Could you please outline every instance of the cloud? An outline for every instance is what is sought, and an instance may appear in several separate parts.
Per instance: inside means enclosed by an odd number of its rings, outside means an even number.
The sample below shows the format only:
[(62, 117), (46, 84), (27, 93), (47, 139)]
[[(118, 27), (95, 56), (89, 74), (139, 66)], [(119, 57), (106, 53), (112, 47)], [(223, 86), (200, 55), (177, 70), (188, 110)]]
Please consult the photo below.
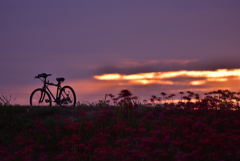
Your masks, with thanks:
[(238, 61), (233, 61), (226, 57), (225, 60), (219, 61), (220, 60), (215, 60), (179, 59), (155, 60), (131, 61), (125, 61), (102, 67), (99, 68), (98, 73), (94, 75), (94, 78), (102, 82), (115, 82), (116, 84), (120, 84), (124, 87), (131, 89), (135, 91), (141, 95), (149, 95), (155, 91), (161, 90), (164, 91), (169, 91), (175, 93), (174, 91), (187, 90), (192, 90), (197, 92), (208, 91), (218, 89), (225, 89), (238, 90), (240, 86), (240, 66)]
[(114, 62), (111, 64), (96, 67), (94, 74), (95, 75), (110, 73), (130, 74), (139, 73), (158, 72), (184, 70), (206, 70), (227, 69), (231, 69), (240, 68), (239, 61), (237, 60), (231, 60), (230, 58), (226, 58), (223, 60), (215, 60), (211, 59), (207, 60), (193, 59), (174, 59), (152, 60), (139, 60), (141, 61), (126, 60), (118, 62)]
[(174, 91), (185, 90), (202, 91), (213, 90), (222, 88), (225, 89), (238, 90), (236, 84), (240, 82), (240, 68), (235, 69), (228, 69), (206, 70), (180, 70), (176, 71), (158, 72), (143, 73), (129, 74), (121, 74), (117, 73), (97, 75), (94, 76), (95, 79), (100, 81), (107, 82), (113, 82), (117, 83), (133, 88), (138, 91), (138, 88), (142, 89), (143, 88), (145, 89), (145, 93), (149, 93), (153, 91), (151, 87), (156, 90), (161, 89), (165, 91)]
[(144, 72), (161, 71), (166, 71), (179, 69), (179, 67), (184, 67), (192, 63), (197, 62), (197, 60), (195, 59), (165, 59), (163, 60), (139, 60), (141, 61), (126, 60), (118, 62), (114, 62), (114, 64), (103, 65), (103, 66), (98, 67), (96, 72), (97, 74), (106, 73), (115, 73), (115, 72), (123, 74), (128, 74)]
[[(112, 89), (117, 89), (119, 90), (125, 88), (129, 89), (134, 95), (141, 96), (138, 98), (144, 99), (148, 99), (152, 95), (158, 95), (163, 91), (169, 94), (173, 93), (175, 94), (181, 91), (191, 91), (203, 94), (203, 93), (219, 89), (228, 89), (234, 91), (238, 91), (240, 88), (240, 68), (236, 69), (224, 69), (204, 71), (179, 71), (156, 73), (142, 73), (131, 75), (125, 75), (117, 74), (118, 77), (115, 77), (115, 80), (108, 79), (107, 74), (103, 75), (98, 75), (101, 77), (94, 77), (101, 82), (110, 82), (115, 83), (115, 86), (112, 86)], [(108, 92), (112, 92), (111, 88)], [(98, 79), (102, 77), (102, 80)], [(195, 74), (192, 73), (195, 72)]]
[(198, 60), (196, 59), (165, 59), (161, 60), (149, 60), (137, 61), (127, 60), (120, 63), (115, 66), (119, 68), (134, 67), (140, 67), (154, 65), (160, 65), (158, 64), (167, 65), (172, 64), (185, 65), (190, 63), (195, 62)]

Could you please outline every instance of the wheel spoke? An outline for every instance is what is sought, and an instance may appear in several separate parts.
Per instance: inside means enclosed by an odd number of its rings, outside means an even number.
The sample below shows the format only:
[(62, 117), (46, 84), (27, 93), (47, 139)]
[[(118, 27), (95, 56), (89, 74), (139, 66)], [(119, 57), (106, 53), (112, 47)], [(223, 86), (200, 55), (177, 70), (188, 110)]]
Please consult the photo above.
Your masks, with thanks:
[(75, 106), (76, 100), (76, 98), (75, 93), (71, 87), (67, 86), (66, 86), (62, 88), (60, 94), (60, 102), (62, 106)]
[(48, 93), (47, 94), (44, 90), (40, 89), (35, 89), (37, 90), (33, 91), (32, 95), (31, 93), (30, 102), (31, 106), (51, 106), (51, 99)]

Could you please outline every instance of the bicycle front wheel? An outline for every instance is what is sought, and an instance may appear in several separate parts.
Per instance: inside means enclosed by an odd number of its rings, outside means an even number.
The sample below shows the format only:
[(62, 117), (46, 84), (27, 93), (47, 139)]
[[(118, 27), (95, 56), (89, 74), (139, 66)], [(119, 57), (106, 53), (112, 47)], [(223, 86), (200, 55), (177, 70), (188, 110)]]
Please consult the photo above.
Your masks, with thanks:
[(30, 105), (33, 106), (51, 106), (52, 104), (51, 98), (48, 92), (47, 93), (44, 89), (38, 88), (39, 89), (35, 89), (32, 93), (30, 97)]
[(60, 91), (60, 95), (59, 93), (60, 99), (60, 105), (63, 106), (75, 106), (76, 104), (76, 95), (72, 87), (68, 86), (64, 86)]

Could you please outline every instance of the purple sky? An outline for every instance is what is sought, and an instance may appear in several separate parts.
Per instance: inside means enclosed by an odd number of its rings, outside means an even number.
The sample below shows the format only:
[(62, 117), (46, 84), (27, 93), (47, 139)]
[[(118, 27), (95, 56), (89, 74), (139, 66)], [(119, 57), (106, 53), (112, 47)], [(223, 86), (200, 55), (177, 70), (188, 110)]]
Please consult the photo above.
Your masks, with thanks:
[[(122, 0), (43, 0), (39, 1), (35, 0), (0, 0), (0, 71), (1, 75), (0, 84), (0, 93), (7, 90), (18, 96), (22, 93), (12, 89), (20, 88), (28, 85), (40, 83), (32, 79), (35, 75), (42, 72), (53, 73), (54, 77), (63, 76), (70, 80), (92, 80), (93, 76), (108, 73), (112, 73), (131, 74), (145, 72), (156, 72), (185, 69), (188, 70), (212, 70), (222, 68), (240, 68), (240, 0), (234, 0)], [(104, 91), (98, 90), (98, 96), (107, 90)], [(181, 63), (181, 61), (189, 61), (189, 63)]]

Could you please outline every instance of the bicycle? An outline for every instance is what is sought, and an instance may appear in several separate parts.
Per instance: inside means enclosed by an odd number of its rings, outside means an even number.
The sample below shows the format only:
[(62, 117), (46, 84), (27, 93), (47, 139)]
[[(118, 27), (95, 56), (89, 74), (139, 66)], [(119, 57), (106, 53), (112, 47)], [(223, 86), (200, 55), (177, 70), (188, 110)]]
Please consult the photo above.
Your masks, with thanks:
[[(38, 88), (33, 91), (30, 96), (30, 105), (33, 106), (52, 106), (52, 102), (54, 102), (57, 104), (55, 105), (64, 106), (75, 106), (76, 104), (76, 95), (72, 87), (68, 86), (61, 86), (61, 83), (64, 82), (65, 78), (61, 77), (60, 78), (56, 78), (57, 84), (52, 83), (47, 80), (47, 77), (52, 75), (53, 74), (49, 74), (43, 73), (36, 76), (35, 75), (35, 79), (39, 79), (43, 82), (43, 86), (42, 88)], [(53, 95), (53, 94), (48, 87), (49, 86), (55, 86), (57, 87), (56, 96)]]

